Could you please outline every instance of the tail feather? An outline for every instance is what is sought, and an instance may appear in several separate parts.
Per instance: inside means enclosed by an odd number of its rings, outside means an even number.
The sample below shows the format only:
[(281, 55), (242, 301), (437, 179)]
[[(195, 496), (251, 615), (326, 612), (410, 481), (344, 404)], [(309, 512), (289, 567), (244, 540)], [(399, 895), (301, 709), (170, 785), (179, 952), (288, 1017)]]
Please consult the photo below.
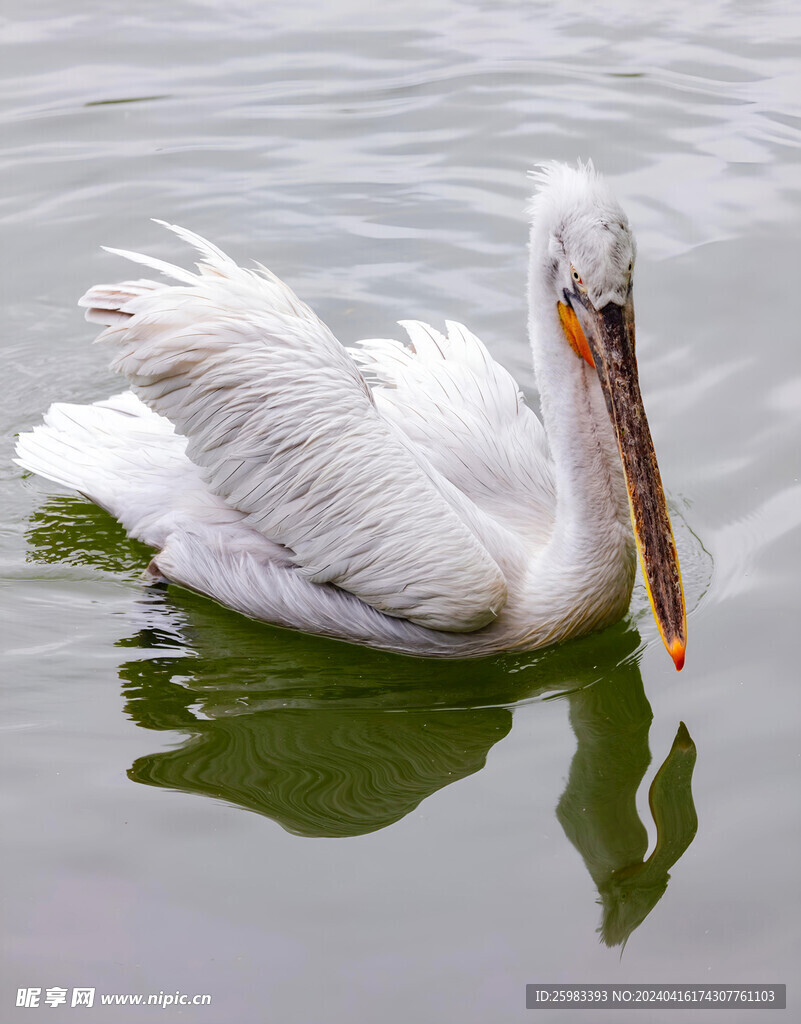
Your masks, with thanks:
[(152, 412), (132, 393), (127, 392), (95, 404), (83, 406), (58, 403), (50, 407), (42, 425), (18, 436), (15, 462), (23, 468), (80, 493), (105, 509), (122, 523), (132, 536), (155, 547), (162, 546), (169, 531), (191, 507), (200, 519), (241, 516), (222, 508), (222, 502), (208, 491), (198, 470), (185, 454), (186, 439), (175, 433), (169, 421)]

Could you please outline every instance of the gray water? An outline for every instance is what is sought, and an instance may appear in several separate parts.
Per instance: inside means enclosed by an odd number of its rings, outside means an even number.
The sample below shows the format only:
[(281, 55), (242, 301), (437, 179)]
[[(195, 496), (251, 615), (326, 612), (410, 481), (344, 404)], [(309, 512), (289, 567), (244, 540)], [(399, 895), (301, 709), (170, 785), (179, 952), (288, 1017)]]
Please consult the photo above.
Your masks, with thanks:
[[(603, 4), (319, 1), (263, 4), (141, 0), (126, 13), (99, 0), (30, 4), (6, 0), (0, 20), (2, 327), (3, 807), (3, 1021), (206, 1021), (340, 1024), (608, 1020), (610, 1013), (525, 1011), (526, 982), (788, 983), (788, 1020), (799, 1015), (799, 706), (798, 633), (801, 377), (797, 307), (801, 213), (801, 21), (790, 3)], [(119, 389), (74, 302), (88, 285), (129, 273), (101, 243), (184, 260), (181, 244), (148, 219), (156, 216), (200, 231), (239, 259), (258, 258), (286, 279), (343, 340), (390, 335), (403, 317), (467, 322), (537, 401), (525, 336), (526, 172), (537, 159), (593, 157), (623, 201), (639, 239), (636, 296), (641, 382), (677, 532), (690, 611), (686, 669), (678, 676), (657, 637), (642, 586), (620, 626), (544, 653), (444, 666), (381, 655), (257, 625), (176, 588), (147, 590), (138, 578), (150, 555), (93, 506), (11, 466), (12, 435), (35, 424), (52, 400), (93, 401)], [(20, 986), (117, 993), (212, 995), (211, 1007), (15, 1007)], [(628, 1011), (626, 1022), (695, 1020), (697, 1012)], [(761, 1021), (768, 1011), (704, 1012), (703, 1021)], [(654, 821), (673, 815), (671, 856), (663, 852)]]

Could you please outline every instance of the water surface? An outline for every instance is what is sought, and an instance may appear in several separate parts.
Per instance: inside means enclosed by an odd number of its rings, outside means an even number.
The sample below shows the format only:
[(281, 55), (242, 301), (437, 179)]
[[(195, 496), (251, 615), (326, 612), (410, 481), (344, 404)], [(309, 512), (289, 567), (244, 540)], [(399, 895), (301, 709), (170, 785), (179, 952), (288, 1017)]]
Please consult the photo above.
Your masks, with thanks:
[[(798, 654), (801, 372), (794, 302), (801, 228), (799, 18), (787, 5), (585, 3), (572, 15), (541, 3), (279, 3), (140, 2), (125, 15), (94, 0), (32, 6), (10, 0), (0, 23), (0, 223), (3, 241), (2, 524), (5, 770), (3, 1019), (150, 1021), (163, 1009), (15, 1009), (18, 986), (95, 986), (100, 993), (211, 993), (213, 1005), (180, 1012), (187, 1021), (375, 1022), (523, 1021), (526, 982), (794, 982), (799, 960)], [(690, 608), (687, 668), (677, 676), (659, 641), (640, 585), (629, 617), (615, 628), (547, 652), (446, 666), (383, 655), (256, 625), (180, 589), (145, 590), (139, 577), (149, 555), (99, 510), (10, 465), (13, 433), (31, 427), (52, 400), (93, 401), (119, 389), (74, 304), (87, 285), (129, 273), (101, 243), (183, 260), (181, 243), (148, 220), (156, 216), (200, 231), (240, 259), (259, 258), (287, 280), (344, 341), (393, 334), (396, 319), (464, 320), (516, 375), (536, 406), (525, 333), (526, 172), (537, 159), (591, 157), (611, 179), (639, 237), (636, 295), (641, 382), (676, 526)], [(759, 1011), (729, 1011), (721, 1020), (760, 1020)], [(659, 1011), (626, 1020), (674, 1020)]]

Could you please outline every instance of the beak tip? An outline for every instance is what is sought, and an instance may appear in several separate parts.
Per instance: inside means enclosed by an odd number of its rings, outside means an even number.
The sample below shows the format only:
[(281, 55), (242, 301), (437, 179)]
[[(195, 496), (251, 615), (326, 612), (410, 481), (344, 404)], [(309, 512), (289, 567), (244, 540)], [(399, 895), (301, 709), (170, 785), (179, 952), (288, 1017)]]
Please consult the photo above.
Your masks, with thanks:
[(684, 642), (677, 638), (670, 643), (666, 645), (669, 653), (673, 660), (677, 671), (681, 671), (684, 665), (685, 659), (685, 646)]

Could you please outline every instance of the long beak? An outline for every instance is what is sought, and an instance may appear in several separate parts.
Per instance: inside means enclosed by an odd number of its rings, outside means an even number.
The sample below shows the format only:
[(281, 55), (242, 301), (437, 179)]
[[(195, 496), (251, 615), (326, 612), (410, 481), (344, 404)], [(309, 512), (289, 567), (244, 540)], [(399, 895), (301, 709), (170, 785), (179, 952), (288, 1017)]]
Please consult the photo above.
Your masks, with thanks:
[(570, 305), (578, 314), (601, 385), (619, 449), (627, 487), (633, 529), (653, 613), (666, 647), (679, 671), (683, 667), (686, 642), (686, 612), (679, 564), (663, 488), (639, 386), (635, 352), (635, 336), (633, 302), (630, 294), (624, 306), (611, 303), (596, 311), (584, 294), (569, 293)]

